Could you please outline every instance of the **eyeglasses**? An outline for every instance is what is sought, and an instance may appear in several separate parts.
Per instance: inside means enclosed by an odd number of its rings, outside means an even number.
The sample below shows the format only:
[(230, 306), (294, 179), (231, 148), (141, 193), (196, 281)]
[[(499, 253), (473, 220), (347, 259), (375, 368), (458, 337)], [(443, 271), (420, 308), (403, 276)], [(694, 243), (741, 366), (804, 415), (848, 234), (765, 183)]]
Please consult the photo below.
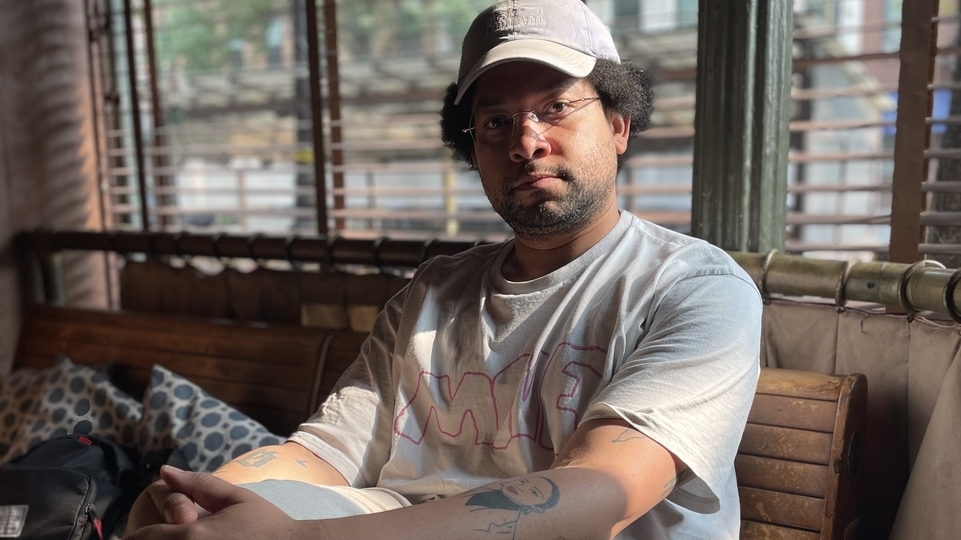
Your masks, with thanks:
[[(555, 126), (563, 122), (569, 115), (592, 102), (601, 99), (599, 96), (569, 100), (560, 99), (550, 101), (539, 113), (534, 110), (521, 111), (508, 115), (495, 115), (483, 118), (481, 122), (468, 128), (462, 129), (462, 133), (469, 133), (476, 144), (492, 146), (504, 143), (513, 139), (514, 128), (517, 124), (519, 116), (530, 118), (535, 124), (543, 123), (551, 126)], [(471, 115), (471, 124), (474, 124), (475, 116)]]

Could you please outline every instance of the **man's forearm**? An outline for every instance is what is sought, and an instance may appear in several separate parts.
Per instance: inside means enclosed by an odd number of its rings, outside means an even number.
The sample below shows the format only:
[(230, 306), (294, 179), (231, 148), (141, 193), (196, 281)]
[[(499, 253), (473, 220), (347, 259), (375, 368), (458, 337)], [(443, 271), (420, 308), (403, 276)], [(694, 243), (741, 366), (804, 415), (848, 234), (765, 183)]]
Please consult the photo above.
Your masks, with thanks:
[(630, 522), (618, 483), (604, 473), (584, 468), (563, 468), (539, 472), (490, 484), (454, 497), (381, 513), (322, 521), (300, 522), (294, 538), (304, 540), (388, 538), (396, 540), (448, 539), (455, 538), (484, 540), (491, 539), (540, 540), (609, 539)]
[(337, 470), (305, 448), (295, 443), (289, 442), (282, 445), (268, 446), (251, 451), (224, 465), (212, 474), (234, 484), (252, 483), (267, 480), (294, 480), (317, 485), (335, 485), (346, 486), (347, 482)]

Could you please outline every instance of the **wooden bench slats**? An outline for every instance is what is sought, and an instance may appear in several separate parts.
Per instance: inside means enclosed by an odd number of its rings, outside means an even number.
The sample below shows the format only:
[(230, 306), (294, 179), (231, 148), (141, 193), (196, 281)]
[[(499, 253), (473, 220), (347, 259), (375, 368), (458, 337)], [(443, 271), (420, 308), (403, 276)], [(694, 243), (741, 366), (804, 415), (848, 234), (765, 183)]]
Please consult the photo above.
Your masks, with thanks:
[(286, 324), (259, 323), (207, 318), (185, 315), (155, 314), (124, 311), (107, 311), (95, 309), (69, 308), (55, 306), (37, 305), (26, 307), (24, 320), (31, 319), (63, 323), (82, 322), (97, 326), (111, 326), (117, 328), (148, 328), (161, 332), (180, 334), (188, 333), (201, 334), (211, 331), (230, 331), (255, 338), (270, 339), (278, 331), (295, 334), (310, 335), (319, 329)]
[(855, 527), (858, 509), (855, 479), (848, 474), (847, 465), (850, 452), (858, 452), (858, 444), (851, 443), (856, 433), (863, 432), (866, 407), (866, 381), (863, 375), (834, 376), (767, 368), (761, 370), (756, 394), (735, 462), (741, 507), (741, 540), (842, 540), (848, 528)]
[(828, 469), (825, 465), (818, 465), (754, 456), (738, 455), (735, 460), (735, 469), (738, 481), (738, 485), (743, 486), (821, 498), (825, 497), (827, 487)]
[[(199, 379), (192, 378), (193, 381), (203, 387), (215, 397), (229, 404), (236, 409), (264, 425), (271, 432), (284, 437), (291, 434), (309, 415), (305, 411), (286, 407), (281, 408), (266, 406), (253, 400), (245, 400), (238, 402), (229, 400), (231, 394), (222, 392), (220, 388), (213, 392), (208, 386), (210, 382), (203, 382)], [(132, 386), (145, 389), (150, 380), (151, 369), (128, 368), (124, 366), (121, 375), (125, 386)], [(306, 392), (303, 399), (308, 399)]]
[(230, 322), (218, 322), (186, 317), (148, 315), (41, 306), (29, 308), (25, 313), (17, 352), (16, 367), (50, 367), (57, 354), (65, 354), (78, 364), (115, 364), (118, 387), (138, 398), (148, 386), (152, 365), (159, 364), (191, 380), (225, 402), (264, 424), (272, 432), (287, 435), (313, 412), (312, 406), (321, 398), (314, 395), (319, 382), (321, 353), (333, 333), (329, 330), (278, 324), (266, 325)]
[(764, 377), (760, 379), (755, 393), (837, 402), (841, 393), (841, 387), (843, 379), (817, 373), (783, 369), (772, 370)]
[(317, 330), (314, 336), (294, 336), (279, 334), (274, 343), (256, 336), (239, 336), (231, 332), (220, 333), (217, 326), (211, 326), (211, 332), (202, 335), (189, 333), (180, 334), (157, 331), (147, 328), (124, 329), (96, 327), (92, 325), (80, 323), (69, 323), (69, 328), (60, 327), (59, 332), (51, 323), (41, 322), (25, 326), (21, 333), (21, 344), (29, 349), (45, 342), (85, 342), (93, 344), (108, 344), (142, 350), (161, 350), (174, 353), (207, 355), (212, 353), (262, 362), (266, 360), (278, 364), (305, 365), (304, 359), (309, 356), (315, 357), (323, 331)]
[(800, 462), (827, 465), (830, 459), (832, 435), (827, 433), (794, 429), (775, 426), (768, 426), (748, 423), (746, 427), (739, 448), (739, 453), (748, 455), (763, 456)]
[[(242, 406), (265, 407), (281, 411), (289, 411), (299, 414), (302, 420), (306, 418), (308, 401), (310, 397), (309, 391), (294, 391), (269, 387), (260, 387), (248, 381), (233, 381), (195, 376), (190, 376), (189, 379), (206, 390), (215, 397), (238, 408)], [(139, 388), (142, 384), (144, 388), (149, 384), (151, 369), (125, 368), (121, 374), (124, 379)]]
[(206, 356), (154, 350), (142, 350), (134, 347), (78, 342), (63, 342), (61, 346), (56, 342), (51, 341), (28, 352), (33, 357), (49, 358), (45, 363), (49, 365), (49, 359), (60, 353), (65, 354), (77, 363), (90, 364), (118, 362), (134, 367), (140, 367), (148, 369), (156, 363), (185, 376), (204, 376), (208, 378), (232, 378), (261, 381), (265, 385), (302, 390), (310, 390), (313, 370), (306, 367), (292, 366), (288, 364), (274, 364), (223, 357)]
[(821, 531), (825, 508), (824, 499), (791, 494), (746, 487), (739, 487), (742, 518), (749, 519), (755, 521), (805, 529), (815, 532)]
[(830, 433), (834, 432), (837, 409), (837, 403), (833, 402), (760, 394), (756, 394), (748, 419), (748, 423), (784, 427)]
[(320, 395), (328, 395), (342, 374), (356, 359), (366, 335), (352, 332), (341, 332), (333, 335), (327, 350), (320, 387)]
[(741, 525), (740, 540), (819, 540), (820, 536), (818, 533), (796, 529), (748, 520), (742, 520)]
[(302, 415), (306, 412), (310, 396), (308, 391), (298, 392), (293, 392), (289, 390), (252, 384), (251, 381), (234, 381), (193, 376), (192, 380), (218, 398), (226, 402), (234, 404), (245, 404), (269, 406), (283, 410), (300, 411)]

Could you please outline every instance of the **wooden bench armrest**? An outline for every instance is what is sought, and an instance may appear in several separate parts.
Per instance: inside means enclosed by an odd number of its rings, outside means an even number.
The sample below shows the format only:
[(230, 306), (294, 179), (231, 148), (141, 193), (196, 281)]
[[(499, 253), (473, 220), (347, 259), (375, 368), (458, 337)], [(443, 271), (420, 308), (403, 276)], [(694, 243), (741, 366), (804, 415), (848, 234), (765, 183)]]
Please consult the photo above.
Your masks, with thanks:
[(735, 463), (741, 501), (742, 539), (822, 540), (850, 538), (858, 522), (858, 483), (866, 414), (867, 381), (863, 375), (828, 375), (764, 367), (761, 373), (753, 405)]

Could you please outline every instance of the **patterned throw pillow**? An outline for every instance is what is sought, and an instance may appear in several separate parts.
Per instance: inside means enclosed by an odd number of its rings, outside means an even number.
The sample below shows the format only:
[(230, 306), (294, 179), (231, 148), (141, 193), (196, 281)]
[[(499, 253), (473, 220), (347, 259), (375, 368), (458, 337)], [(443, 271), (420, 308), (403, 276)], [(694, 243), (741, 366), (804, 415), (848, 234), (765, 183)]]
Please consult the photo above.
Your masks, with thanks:
[[(32, 398), (28, 398), (29, 391), (17, 390), (13, 394), (21, 424), (16, 435), (3, 459), (9, 460), (18, 457), (43, 441), (70, 434), (95, 434), (124, 446), (133, 446), (136, 426), (141, 416), (141, 405), (92, 368), (75, 364), (65, 357), (61, 357), (55, 367), (38, 371), (31, 386), (34, 393)], [(26, 380), (30, 376), (24, 373), (20, 380)], [(9, 395), (4, 391), (0, 391), (1, 396)], [(23, 396), (19, 400), (16, 396), (22, 392)], [(4, 416), (4, 426), (9, 416)]]
[(144, 413), (138, 428), (137, 447), (141, 454), (168, 448), (179, 448), (191, 470), (212, 472), (225, 463), (251, 450), (262, 446), (279, 444), (283, 439), (271, 433), (260, 424), (211, 395), (204, 389), (181, 376), (162, 367), (154, 365), (150, 385), (144, 396)]
[(18, 438), (25, 419), (49, 374), (53, 369), (40, 370), (22, 369), (16, 371), (5, 377), (0, 377), (0, 465), (5, 464), (11, 457), (9, 451)]

